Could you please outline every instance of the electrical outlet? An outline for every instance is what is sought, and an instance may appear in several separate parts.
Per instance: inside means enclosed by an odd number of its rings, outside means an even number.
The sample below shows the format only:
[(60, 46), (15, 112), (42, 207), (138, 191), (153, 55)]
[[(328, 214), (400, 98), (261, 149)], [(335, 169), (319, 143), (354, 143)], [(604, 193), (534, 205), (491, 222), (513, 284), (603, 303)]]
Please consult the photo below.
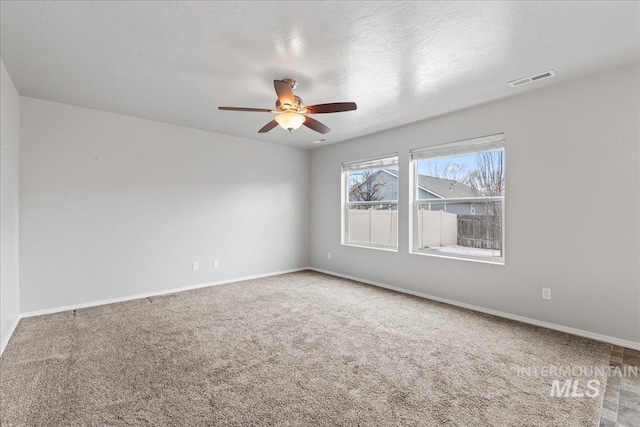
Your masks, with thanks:
[(332, 255), (331, 252), (330, 253), (329, 251), (327, 255), (328, 259), (332, 259)]
[(219, 263), (218, 259), (214, 259), (213, 262), (213, 268), (217, 268), (219, 267)]
[(192, 264), (192, 268), (194, 271), (199, 270), (199, 263), (197, 262), (193, 262)]
[(542, 288), (542, 299), (549, 300), (551, 300), (551, 289), (549, 288)]

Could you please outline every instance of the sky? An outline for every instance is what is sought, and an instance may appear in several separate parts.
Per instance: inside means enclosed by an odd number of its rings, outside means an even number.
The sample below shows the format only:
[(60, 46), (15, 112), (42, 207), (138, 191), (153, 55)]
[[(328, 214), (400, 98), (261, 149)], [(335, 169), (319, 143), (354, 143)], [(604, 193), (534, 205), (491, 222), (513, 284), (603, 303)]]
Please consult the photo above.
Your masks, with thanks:
[(475, 154), (470, 154), (466, 155), (446, 157), (422, 160), (418, 162), (418, 173), (424, 175), (431, 175), (431, 173), (434, 169), (440, 171), (448, 170), (454, 172), (461, 170), (472, 170), (475, 166)]
[[(460, 181), (464, 180), (469, 172), (475, 169), (476, 165), (476, 158), (479, 153), (471, 153), (469, 154), (459, 155), (426, 159), (418, 161), (418, 174), (438, 177), (443, 178), (456, 179)], [(358, 172), (352, 172), (350, 175), (350, 186), (362, 179)], [(397, 166), (392, 167), (387, 168), (397, 170)]]

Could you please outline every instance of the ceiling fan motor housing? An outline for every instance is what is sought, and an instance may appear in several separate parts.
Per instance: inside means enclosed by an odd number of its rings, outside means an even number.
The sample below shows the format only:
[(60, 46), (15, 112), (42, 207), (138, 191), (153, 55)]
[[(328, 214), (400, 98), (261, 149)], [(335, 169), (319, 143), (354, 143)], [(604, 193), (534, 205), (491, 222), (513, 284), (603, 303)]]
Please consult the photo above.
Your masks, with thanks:
[(280, 100), (278, 99), (275, 104), (278, 111), (281, 111), (294, 110), (298, 112), (304, 112), (301, 110), (305, 110), (303, 107), (303, 103), (302, 99), (298, 96), (294, 94), (294, 105), (290, 105), (286, 103), (282, 104)]
[(298, 85), (298, 83), (295, 79), (285, 78), (286, 79), (282, 79), (282, 81), (287, 82), (289, 85), (292, 91), (296, 89)]

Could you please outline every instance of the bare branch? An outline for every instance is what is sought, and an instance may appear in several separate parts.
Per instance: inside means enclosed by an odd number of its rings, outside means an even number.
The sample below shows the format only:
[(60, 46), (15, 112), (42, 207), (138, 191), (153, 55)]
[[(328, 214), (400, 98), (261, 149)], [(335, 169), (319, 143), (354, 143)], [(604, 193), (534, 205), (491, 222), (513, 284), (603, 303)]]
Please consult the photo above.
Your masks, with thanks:
[(504, 164), (504, 155), (503, 151), (494, 151), (488, 152), (478, 153), (476, 157), (476, 167), (470, 173), (468, 179), (468, 184), (477, 196), (497, 196), (504, 195), (505, 187)]
[(379, 170), (364, 170), (350, 175), (351, 180), (350, 201), (379, 201), (384, 199), (386, 195), (385, 191), (385, 185), (387, 181)]

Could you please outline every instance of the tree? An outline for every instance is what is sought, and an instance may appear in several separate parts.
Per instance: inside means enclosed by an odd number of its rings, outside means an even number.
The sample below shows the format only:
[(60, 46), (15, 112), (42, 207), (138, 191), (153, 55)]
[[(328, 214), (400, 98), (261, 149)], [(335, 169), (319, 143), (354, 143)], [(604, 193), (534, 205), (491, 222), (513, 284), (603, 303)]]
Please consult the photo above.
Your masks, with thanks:
[(350, 201), (377, 201), (382, 200), (386, 197), (385, 188), (386, 180), (378, 170), (365, 170), (349, 174), (350, 181)]
[[(469, 175), (468, 180), (468, 184), (472, 189), (473, 193), (477, 196), (491, 197), (496, 196), (503, 196), (505, 191), (504, 156), (504, 151), (490, 151), (476, 154), (476, 165)], [(488, 218), (488, 231), (492, 240), (492, 248), (498, 248), (502, 251), (501, 243), (502, 241), (502, 202), (488, 202), (482, 206), (482, 211)]]
[(477, 196), (483, 196), (487, 197), (504, 195), (505, 187), (504, 162), (504, 151), (493, 151), (491, 152), (484, 152), (476, 154), (476, 164), (474, 169), (469, 173), (467, 183), (472, 189)]

